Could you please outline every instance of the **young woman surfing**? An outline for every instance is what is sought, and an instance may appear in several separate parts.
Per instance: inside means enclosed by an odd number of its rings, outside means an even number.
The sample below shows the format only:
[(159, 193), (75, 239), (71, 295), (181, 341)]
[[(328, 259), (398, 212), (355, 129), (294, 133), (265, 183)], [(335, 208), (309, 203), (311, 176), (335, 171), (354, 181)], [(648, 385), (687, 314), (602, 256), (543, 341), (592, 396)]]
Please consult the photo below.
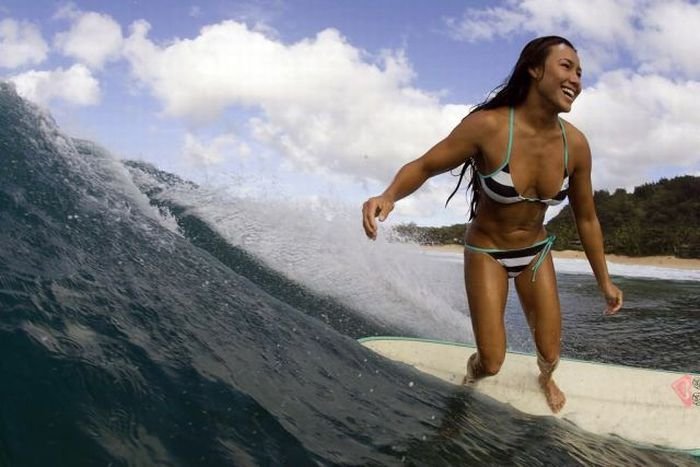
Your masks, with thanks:
[(623, 305), (623, 294), (610, 280), (604, 256), (602, 231), (595, 211), (591, 182), (591, 154), (586, 138), (577, 128), (557, 116), (568, 111), (581, 91), (581, 67), (576, 50), (568, 40), (557, 36), (548, 36), (533, 40), (525, 46), (507, 82), (490, 99), (474, 108), (450, 134), (419, 158), (403, 166), (383, 194), (369, 199), (363, 204), (363, 226), (367, 236), (373, 240), (377, 234), (376, 218), (383, 222), (393, 209), (395, 202), (413, 193), (429, 178), (464, 164), (463, 176), (468, 166), (472, 168), (472, 191), (471, 222), (466, 234), (464, 256), (465, 285), (477, 352), (468, 359), (464, 384), (498, 373), (505, 358), (506, 344), (504, 317), (509, 278), (514, 278), (514, 283), (537, 348), (540, 385), (552, 412), (558, 412), (565, 404), (565, 397), (552, 378), (560, 357), (561, 317), (556, 278), (550, 251), (555, 238), (543, 228), (547, 207), (559, 204), (568, 196), (582, 245), (607, 304), (606, 314), (615, 314)]

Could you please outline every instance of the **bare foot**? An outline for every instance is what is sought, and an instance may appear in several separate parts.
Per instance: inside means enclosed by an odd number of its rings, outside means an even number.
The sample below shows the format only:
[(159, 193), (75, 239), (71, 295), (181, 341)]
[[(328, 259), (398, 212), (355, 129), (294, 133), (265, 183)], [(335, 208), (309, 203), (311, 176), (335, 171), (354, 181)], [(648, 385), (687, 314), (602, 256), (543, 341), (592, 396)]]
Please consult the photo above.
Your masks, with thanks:
[(560, 390), (551, 377), (546, 377), (540, 373), (539, 379), (539, 383), (545, 395), (547, 402), (553, 413), (557, 413), (562, 409), (565, 404), (566, 400), (564, 393)]
[(462, 385), (470, 385), (474, 383), (478, 378), (476, 364), (477, 353), (473, 353), (469, 358), (466, 365), (467, 369), (466, 374), (462, 381)]

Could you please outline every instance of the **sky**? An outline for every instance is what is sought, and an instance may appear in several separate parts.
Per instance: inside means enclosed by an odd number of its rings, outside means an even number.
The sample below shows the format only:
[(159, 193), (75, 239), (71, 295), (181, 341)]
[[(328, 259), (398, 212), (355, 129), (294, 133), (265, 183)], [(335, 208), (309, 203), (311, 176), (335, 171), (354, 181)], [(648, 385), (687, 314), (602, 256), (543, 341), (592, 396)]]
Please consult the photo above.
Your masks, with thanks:
[[(49, 110), (65, 133), (97, 142), (118, 158), (143, 160), (188, 179), (234, 191), (237, 195), (273, 199), (298, 199), (314, 207), (328, 200), (357, 208), (359, 229), (361, 202), (385, 188), (401, 165), (420, 156), (450, 132), (475, 104), (506, 79), (523, 46), (538, 35), (565, 35), (577, 48), (583, 69), (583, 90), (569, 114), (562, 115), (586, 134), (593, 153), (593, 189), (624, 189), (678, 175), (700, 175), (700, 62), (697, 58), (700, 5), (697, 0), (503, 0), (485, 1), (380, 0), (120, 1), (96, 1), (0, 0), (0, 79), (13, 82), (22, 96)], [(446, 225), (465, 222), (468, 210), (464, 195), (443, 206), (457, 179), (448, 173), (430, 179), (416, 194), (397, 203), (393, 220), (424, 225)]]

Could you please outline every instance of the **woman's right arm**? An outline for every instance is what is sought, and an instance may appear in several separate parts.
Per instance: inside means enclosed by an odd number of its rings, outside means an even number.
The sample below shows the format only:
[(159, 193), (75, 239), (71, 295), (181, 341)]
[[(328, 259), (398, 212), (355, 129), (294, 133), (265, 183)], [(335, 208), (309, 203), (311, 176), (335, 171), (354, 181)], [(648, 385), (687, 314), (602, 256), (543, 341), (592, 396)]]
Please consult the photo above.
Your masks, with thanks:
[(368, 199), (363, 206), (363, 225), (366, 235), (372, 239), (376, 239), (377, 231), (376, 216), (381, 221), (385, 220), (394, 207), (395, 202), (413, 193), (429, 178), (455, 168), (466, 161), (479, 151), (479, 135), (484, 134), (485, 112), (476, 112), (466, 117), (446, 138), (439, 142), (421, 157), (406, 164), (398, 171), (391, 183), (381, 195)]

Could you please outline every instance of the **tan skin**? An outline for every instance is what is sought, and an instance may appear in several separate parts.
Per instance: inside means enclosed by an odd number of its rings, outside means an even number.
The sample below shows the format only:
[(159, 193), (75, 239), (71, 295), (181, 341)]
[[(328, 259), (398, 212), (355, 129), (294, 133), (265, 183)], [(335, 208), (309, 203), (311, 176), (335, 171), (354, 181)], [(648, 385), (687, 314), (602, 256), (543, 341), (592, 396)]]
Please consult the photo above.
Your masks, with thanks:
[[(512, 178), (518, 192), (529, 198), (549, 199), (560, 190), (563, 174), (563, 142), (557, 114), (570, 111), (573, 101), (581, 89), (581, 69), (576, 51), (563, 44), (551, 46), (543, 66), (529, 70), (532, 80), (525, 102), (515, 109), (514, 142), (510, 162)], [(508, 140), (508, 108), (498, 108), (471, 113), (444, 139), (419, 158), (403, 166), (387, 189), (379, 196), (368, 199), (363, 206), (363, 226), (367, 236), (375, 240), (377, 233), (376, 217), (383, 222), (393, 209), (395, 202), (413, 193), (429, 178), (453, 169), (478, 153), (476, 162), (481, 173), (490, 173), (502, 164)], [(504, 313), (508, 289), (508, 279), (504, 268), (487, 254), (464, 250), (465, 285), (477, 350), (468, 360), (466, 384), (498, 372), (505, 358), (506, 348)], [(550, 408), (556, 413), (563, 407), (566, 397), (551, 378), (560, 356), (561, 317), (556, 278), (552, 260), (549, 254), (537, 271), (536, 281), (532, 282), (530, 272), (526, 271), (515, 278), (514, 283), (536, 345), (540, 372), (539, 381)], [(611, 282), (604, 257), (602, 233), (594, 206), (591, 179), (591, 152), (585, 136), (570, 123), (564, 122), (569, 148), (569, 202), (574, 213), (577, 229), (588, 260), (607, 303), (605, 314), (616, 314), (623, 305), (623, 293)], [(497, 203), (482, 194), (477, 214), (465, 236), (468, 244), (485, 248), (513, 249), (526, 247), (547, 237), (543, 224), (547, 205), (537, 202), (523, 202), (507, 205)]]

